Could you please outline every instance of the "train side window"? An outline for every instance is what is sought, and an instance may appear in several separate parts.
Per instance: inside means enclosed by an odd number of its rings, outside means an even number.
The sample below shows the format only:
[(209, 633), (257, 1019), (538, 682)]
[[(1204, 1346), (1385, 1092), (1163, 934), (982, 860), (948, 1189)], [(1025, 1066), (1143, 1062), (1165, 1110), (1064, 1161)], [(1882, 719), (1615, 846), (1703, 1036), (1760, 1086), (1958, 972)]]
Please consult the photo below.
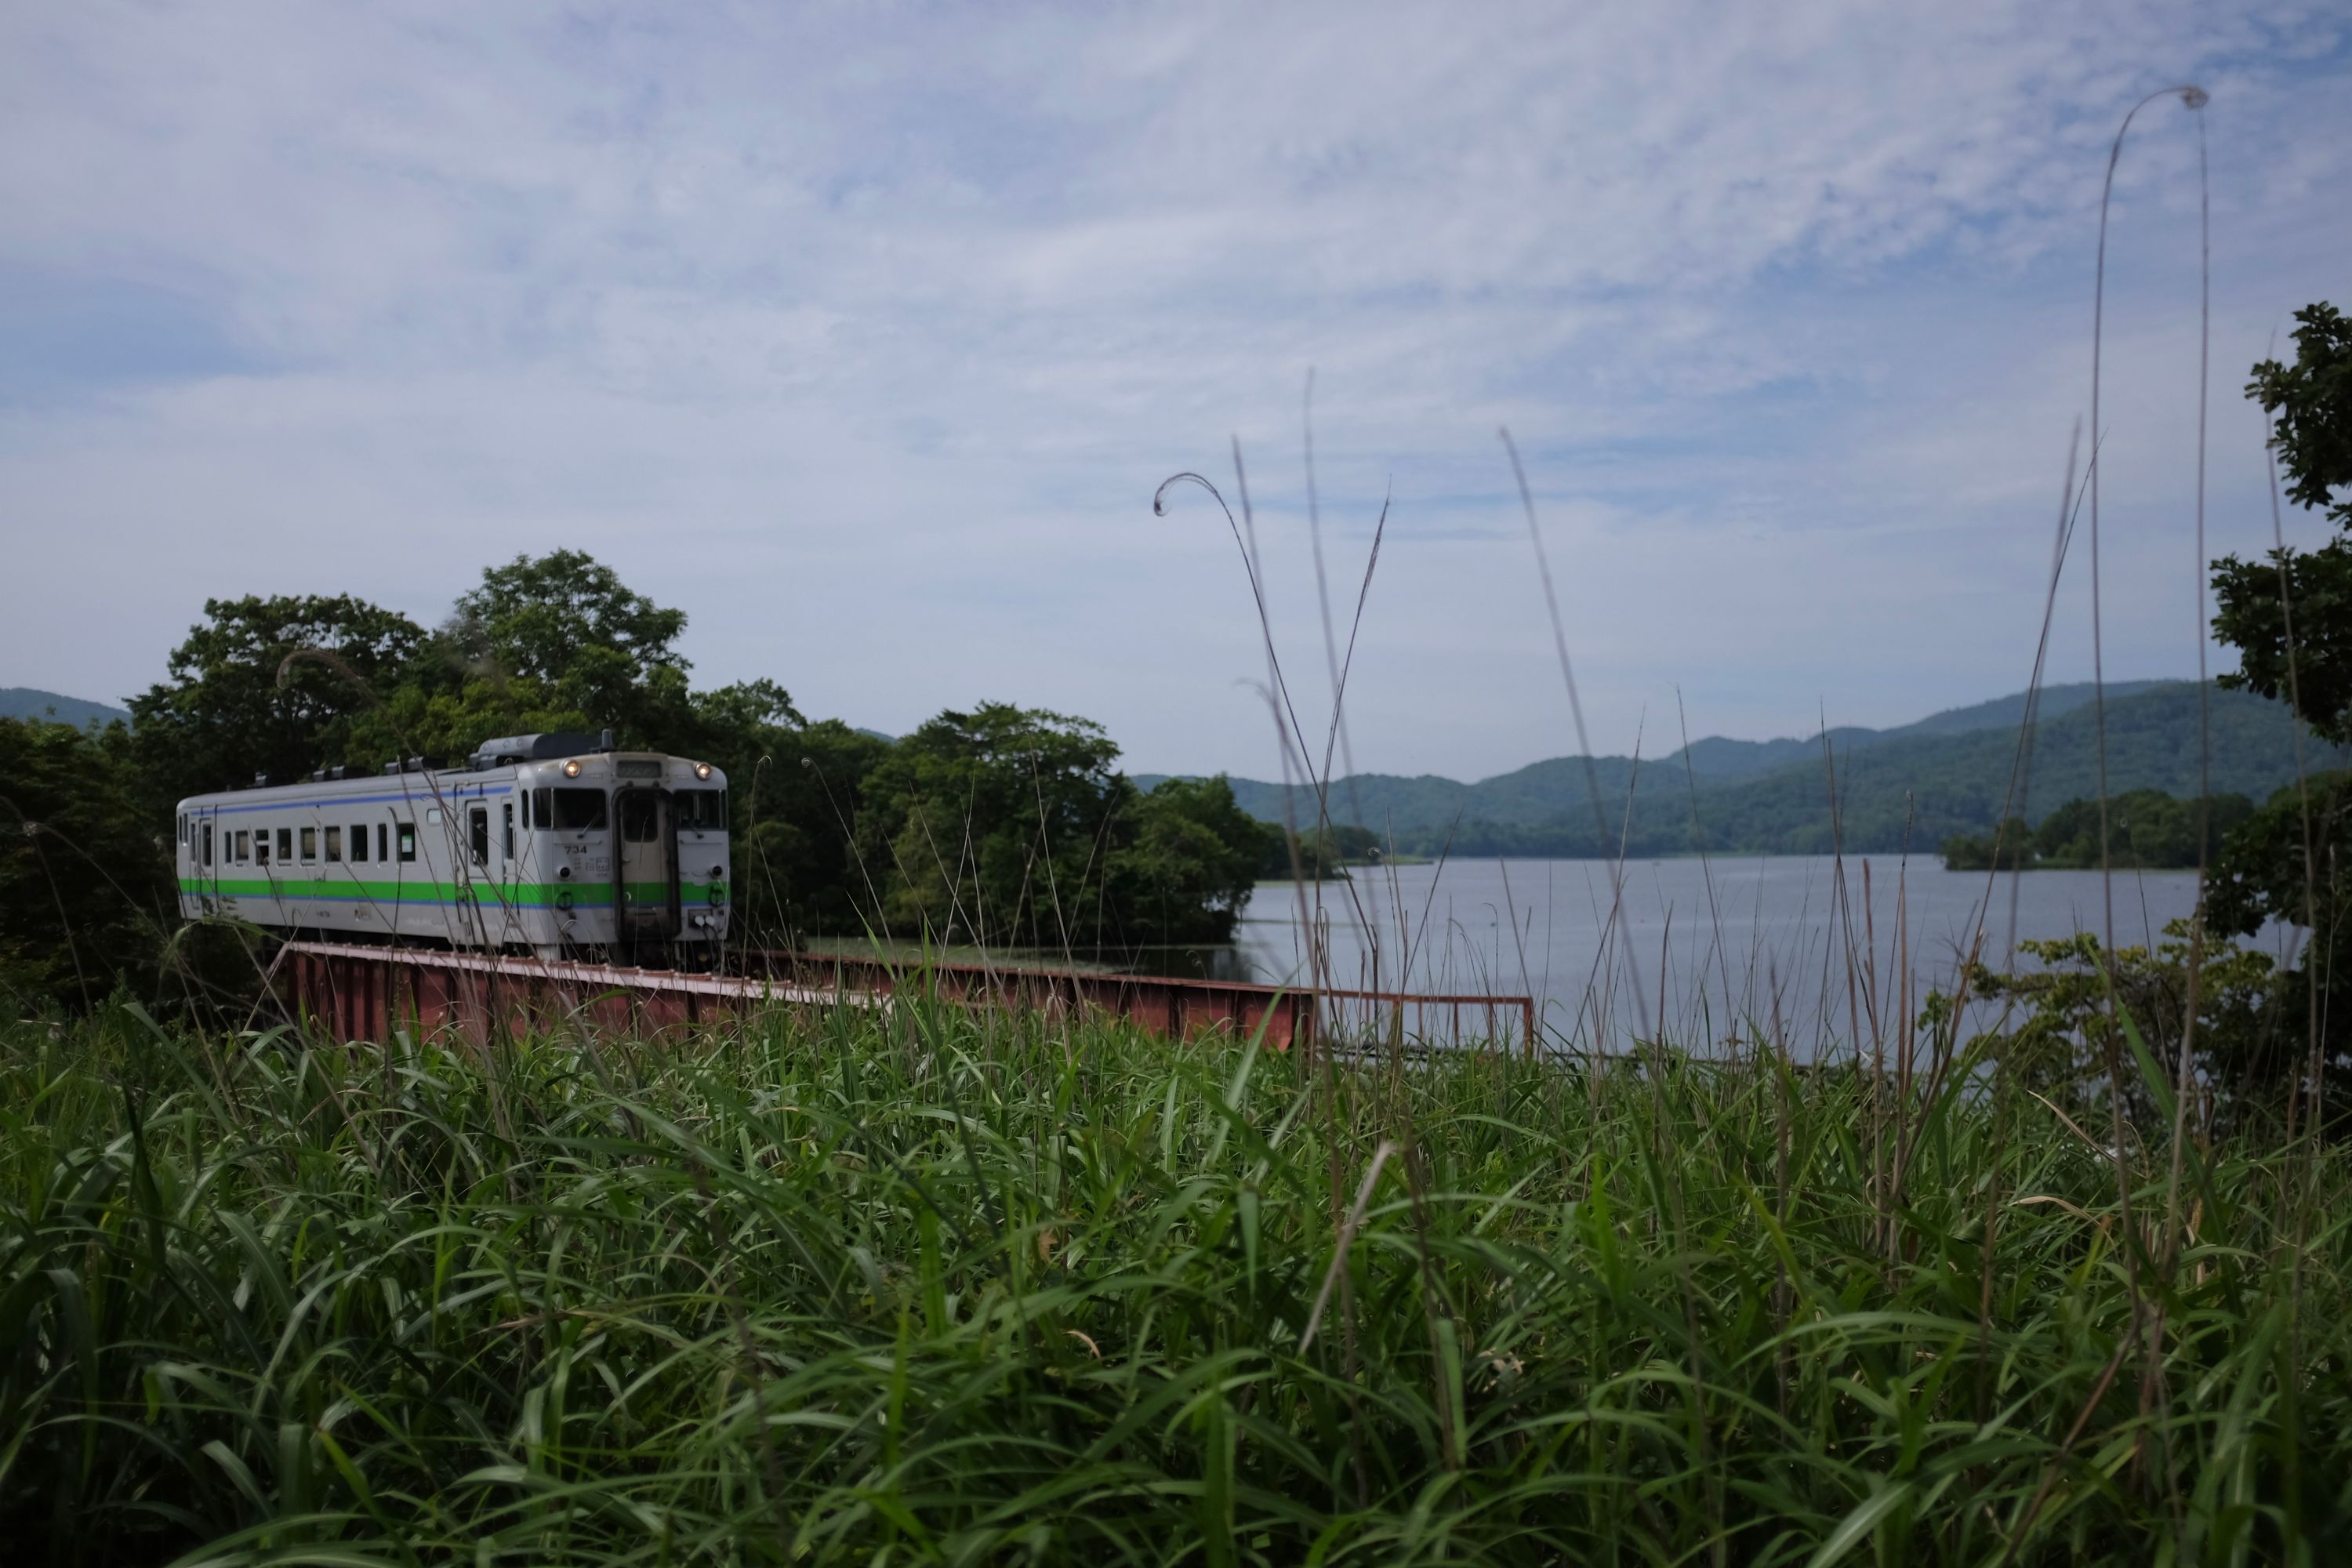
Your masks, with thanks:
[(318, 829), (314, 826), (304, 826), (300, 830), (301, 860), (306, 863), (316, 861), (318, 856)]
[(415, 827), (413, 822), (401, 822), (396, 826), (397, 860), (404, 863), (413, 863), (416, 858), (416, 847)]
[(251, 857), (251, 836), (247, 830), (238, 830), (234, 837), (233, 858), (236, 863), (242, 864), (249, 863)]
[(213, 845), (213, 826), (207, 823), (204, 825), (201, 836), (201, 848), (203, 864), (207, 867), (211, 866), (214, 860)]
[(291, 827), (278, 827), (276, 831), (276, 858), (281, 863), (290, 860), (292, 857), (293, 836)]
[(525, 789), (517, 789), (516, 795), (520, 801), (521, 815), (521, 826), (525, 831), (530, 830), (532, 822), (531, 814), (531, 791)]
[(327, 862), (340, 863), (341, 859), (342, 841), (342, 831), (340, 826), (331, 825), (324, 828), (324, 858)]
[(350, 832), (351, 859), (355, 862), (364, 862), (369, 859), (368, 847), (368, 826), (363, 823), (351, 825)]
[(516, 812), (514, 803), (510, 800), (502, 804), (503, 856), (509, 859), (514, 858), (516, 851)]
[(264, 866), (270, 864), (272, 858), (269, 829), (256, 830), (255, 838), (256, 863)]
[(488, 814), (485, 805), (476, 805), (468, 809), (468, 838), (472, 863), (477, 866), (487, 866), (489, 851)]
[(183, 845), (190, 843), (190, 823), (186, 814), (180, 814), (177, 819), (177, 841)]
[(389, 861), (390, 857), (387, 850), (387, 825), (379, 822), (375, 826), (375, 859), (380, 862)]

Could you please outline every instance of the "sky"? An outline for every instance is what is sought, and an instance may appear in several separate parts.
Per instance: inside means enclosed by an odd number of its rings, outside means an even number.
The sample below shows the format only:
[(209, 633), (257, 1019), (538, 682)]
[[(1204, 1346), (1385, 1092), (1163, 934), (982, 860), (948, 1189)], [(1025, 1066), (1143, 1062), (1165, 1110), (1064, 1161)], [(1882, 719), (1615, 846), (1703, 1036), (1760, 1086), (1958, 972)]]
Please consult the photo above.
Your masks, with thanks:
[[(1579, 749), (1502, 427), (1526, 461), (1594, 750), (1663, 754), (1688, 733), (1759, 738), (1906, 721), (2022, 688), (2032, 667), (2073, 431), (2090, 414), (2094, 264), (2109, 142), (2137, 100), (2181, 81), (2210, 92), (2201, 114), (2160, 99), (2132, 122), (2110, 211), (2101, 408), (2101, 624), (2111, 679), (2196, 673), (2200, 121), (2211, 172), (2207, 555), (2263, 548), (2272, 531), (2260, 413), (2239, 389), (2310, 300), (2352, 300), (2352, 11), (2203, 4), (978, 6), (188, 6), (80, 2), (0, 10), (0, 682), (114, 700), (152, 683), (209, 596), (350, 592), (436, 623), (488, 564), (562, 547), (585, 549), (688, 621), (697, 684), (773, 677), (806, 712), (900, 733), (940, 710), (1004, 700), (1103, 722), (1135, 771), (1280, 775), (1264, 644), (1242, 553), (1216, 499), (1166, 478), (1201, 473), (1241, 512), (1240, 453), (1275, 647), (1301, 725), (1321, 742), (1332, 699), (1307, 498), (1308, 424), (1328, 603), (1342, 644), (1362, 600), (1347, 689), (1349, 753), (1360, 769), (1475, 778)], [(2050, 679), (2092, 674), (2087, 525), (2062, 582)]]

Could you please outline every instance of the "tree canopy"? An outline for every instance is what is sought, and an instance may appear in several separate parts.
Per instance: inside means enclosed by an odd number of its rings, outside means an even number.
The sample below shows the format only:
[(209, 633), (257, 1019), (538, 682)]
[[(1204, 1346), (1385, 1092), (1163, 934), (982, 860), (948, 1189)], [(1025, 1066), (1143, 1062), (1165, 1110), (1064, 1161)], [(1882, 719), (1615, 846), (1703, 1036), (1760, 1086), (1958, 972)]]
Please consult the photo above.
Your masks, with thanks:
[(688, 617), (627, 588), (614, 571), (581, 551), (560, 550), (537, 559), (520, 555), (510, 563), (485, 570), (481, 585), (460, 596), (444, 634), (469, 673), (480, 679), (529, 681), (551, 707), (593, 715), (646, 743), (677, 724), (688, 703), (688, 662), (675, 648)]
[(2340, 535), (2311, 552), (2278, 547), (2256, 562), (2231, 555), (2214, 563), (2215, 637), (2240, 651), (2241, 669), (2222, 677), (2223, 683), (2290, 702), (2316, 732), (2334, 742), (2352, 742), (2352, 323), (2324, 301), (2297, 311), (2297, 357), (2291, 365), (2273, 359), (2256, 364), (2246, 390), (2272, 419), (2271, 441), (2286, 498), (2297, 506), (2324, 512)]
[(1225, 780), (1167, 780), (1145, 795), (1114, 768), (1118, 751), (1097, 724), (1067, 716), (991, 702), (966, 712), (943, 712), (887, 750), (866, 776), (856, 857), (884, 889), (880, 911), (892, 927), (989, 942), (1076, 952), (1228, 938), (1254, 880), (1270, 831), (1240, 810)]
[(165, 805), (188, 794), (251, 782), (257, 774), (290, 780), (322, 766), (353, 760), (354, 723), (412, 669), (429, 641), (424, 629), (404, 616), (350, 595), (294, 595), (206, 601), (205, 617), (166, 660), (167, 679), (129, 701), (135, 721), (133, 751), (152, 801)]
[[(2327, 517), (2338, 535), (2313, 551), (2277, 547), (2260, 562), (2229, 556), (2214, 563), (2215, 635), (2239, 651), (2242, 667), (2223, 682), (2287, 701), (2317, 735), (2339, 743), (2352, 740), (2352, 323), (2322, 301), (2298, 310), (2294, 362), (2264, 361), (2254, 366), (2245, 393), (2271, 416), (2271, 444), (2287, 500)], [(2352, 1057), (2352, 922), (2339, 863), (2352, 857), (2352, 776), (2336, 773), (2280, 790), (2229, 838), (2208, 901), (2208, 921), (2218, 931), (2251, 935), (2273, 920), (2305, 927), (2310, 933), (2299, 963), (2284, 978), (2280, 1037), (2309, 1048), (2266, 1049), (2256, 1058), (2284, 1079), (2326, 1082), (2338, 1097)]]
[(2101, 850), (2099, 802), (2080, 797), (2063, 804), (2031, 829), (2021, 818), (2011, 817), (1991, 836), (1957, 836), (1946, 840), (1941, 850), (1948, 869), (2024, 868), (2095, 868), (2103, 865), (2140, 868), (2189, 868), (2215, 862), (2226, 836), (2253, 815), (2253, 803), (2242, 794), (2223, 794), (2202, 799), (2177, 799), (2160, 790), (2126, 790), (2108, 802), (2105, 855)]

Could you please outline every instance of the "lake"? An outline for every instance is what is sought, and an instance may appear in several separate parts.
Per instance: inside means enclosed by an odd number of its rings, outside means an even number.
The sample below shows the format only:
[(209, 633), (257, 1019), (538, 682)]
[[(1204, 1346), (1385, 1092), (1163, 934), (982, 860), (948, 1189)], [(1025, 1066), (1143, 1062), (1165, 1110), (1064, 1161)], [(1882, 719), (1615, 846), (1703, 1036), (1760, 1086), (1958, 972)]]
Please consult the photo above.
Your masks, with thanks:
[[(1625, 863), (1621, 916), (1612, 922), (1612, 865), (1593, 860), (1507, 860), (1356, 869), (1350, 879), (1308, 889), (1305, 920), (1292, 883), (1262, 883), (1247, 904), (1234, 946), (1242, 977), (1277, 982), (1305, 980), (1307, 928), (1327, 931), (1333, 987), (1535, 997), (1547, 1033), (1620, 1047), (1661, 1018), (1675, 1044), (1719, 1043), (1741, 1018), (1773, 1026), (1801, 1058), (1869, 1030), (1874, 1005), (1888, 1031), (1934, 987), (1951, 989), (1960, 954), (1981, 927), (1984, 959), (2000, 968), (2018, 942), (2101, 931), (2105, 919), (2100, 872), (2040, 870), (2015, 877), (1946, 871), (1935, 858), (1848, 858), (1843, 901), (1834, 858), (1665, 858)], [(2187, 871), (2118, 871), (2114, 878), (2114, 935), (2118, 945), (2144, 945), (2194, 908), (2196, 874)], [(1448, 1005), (1421, 1026), (1443, 1036), (1464, 1009)], [(1475, 1035), (1485, 1027), (1474, 1005), (1460, 1027)], [(2285, 934), (2264, 932), (2263, 945), (2278, 952)], [(1911, 992), (1902, 994), (1906, 952)]]

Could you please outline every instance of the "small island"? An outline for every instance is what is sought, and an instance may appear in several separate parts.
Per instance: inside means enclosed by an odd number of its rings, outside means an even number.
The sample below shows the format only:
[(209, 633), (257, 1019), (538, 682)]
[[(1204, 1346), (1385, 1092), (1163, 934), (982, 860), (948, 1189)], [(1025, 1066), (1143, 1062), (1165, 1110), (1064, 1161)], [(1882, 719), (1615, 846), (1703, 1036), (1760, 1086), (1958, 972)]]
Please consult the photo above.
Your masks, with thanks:
[[(2147, 869), (2189, 868), (2212, 862), (2227, 835), (2254, 815), (2255, 805), (2246, 795), (2231, 793), (2181, 799), (2153, 788), (2116, 795), (2107, 805), (2106, 857), (2100, 853), (2100, 803), (2091, 798), (2070, 799), (2032, 827), (2021, 817), (2011, 816), (1990, 836), (1950, 836), (1940, 847), (1947, 870), (2031, 869), (2094, 869), (2103, 866)], [(2202, 856), (2200, 852), (2200, 821), (2204, 824)]]

